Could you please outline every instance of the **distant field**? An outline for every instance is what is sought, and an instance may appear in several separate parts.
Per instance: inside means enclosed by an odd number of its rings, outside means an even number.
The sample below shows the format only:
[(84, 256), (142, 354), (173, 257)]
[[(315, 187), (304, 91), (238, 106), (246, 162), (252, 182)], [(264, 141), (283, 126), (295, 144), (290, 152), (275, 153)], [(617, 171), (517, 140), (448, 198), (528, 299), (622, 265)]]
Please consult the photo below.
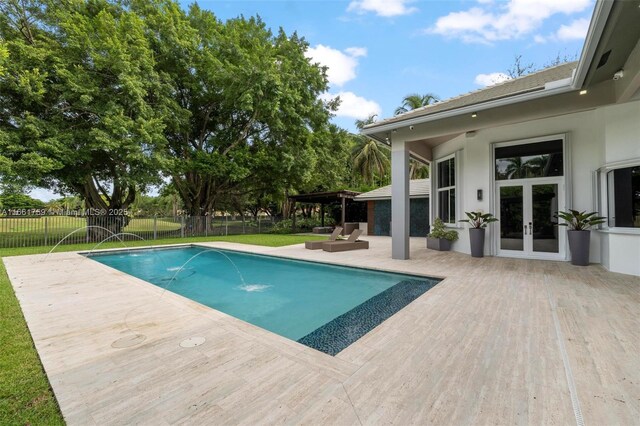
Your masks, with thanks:
[[(49, 216), (49, 217), (19, 218), (0, 218), (0, 247), (5, 247), (39, 245), (52, 245), (59, 241), (74, 230), (78, 230), (71, 238), (71, 242), (81, 242), (86, 240), (87, 231), (83, 229), (87, 224), (86, 218), (79, 218), (64, 216)], [(138, 233), (152, 233), (154, 229), (154, 220), (147, 218), (141, 219), (133, 218), (121, 232)], [(156, 228), (158, 233), (171, 234), (180, 230), (181, 224), (168, 219), (156, 219)]]
[[(36, 217), (34, 218), (0, 218), (0, 235), (7, 233), (38, 232), (44, 232), (45, 228), (45, 217)], [(86, 226), (86, 218), (79, 218), (64, 216), (46, 217), (47, 227), (49, 232), (54, 232), (71, 231)], [(125, 232), (146, 231), (152, 231), (154, 226), (154, 219), (147, 218), (141, 219), (133, 218), (125, 228)], [(180, 229), (180, 224), (166, 219), (157, 219), (156, 225), (158, 230), (176, 230)]]
[[(56, 216), (17, 218), (0, 217), (0, 248), (40, 246), (53, 246), (67, 236), (63, 244), (77, 244), (87, 242), (87, 230), (83, 228), (87, 225), (86, 217)], [(184, 218), (156, 218), (154, 234), (154, 218), (131, 218), (127, 226), (120, 232), (127, 233), (133, 233), (144, 240), (181, 237), (248, 234), (259, 232), (267, 232), (274, 224), (269, 220), (263, 220), (258, 224), (247, 219), (244, 223), (236, 218), (235, 220), (218, 217), (210, 220), (205, 231), (204, 218), (200, 217), (186, 217)], [(121, 239), (126, 240), (139, 239), (132, 236), (125, 236)], [(184, 222), (184, 231), (181, 230)]]

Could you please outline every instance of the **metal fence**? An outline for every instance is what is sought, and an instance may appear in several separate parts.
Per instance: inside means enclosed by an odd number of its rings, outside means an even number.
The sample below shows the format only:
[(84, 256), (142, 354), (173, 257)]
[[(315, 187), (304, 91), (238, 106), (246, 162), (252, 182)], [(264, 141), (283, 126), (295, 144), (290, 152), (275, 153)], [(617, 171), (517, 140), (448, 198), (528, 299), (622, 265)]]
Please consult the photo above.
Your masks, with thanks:
[(12, 216), (0, 217), (0, 248), (43, 246), (53, 246), (62, 241), (62, 244), (75, 244), (106, 241), (156, 240), (156, 239), (216, 236), (263, 233), (270, 233), (276, 222), (268, 217), (260, 217), (233, 215), (218, 216), (136, 217), (125, 219), (121, 217), (114, 221), (114, 217), (96, 216), (57, 216)]

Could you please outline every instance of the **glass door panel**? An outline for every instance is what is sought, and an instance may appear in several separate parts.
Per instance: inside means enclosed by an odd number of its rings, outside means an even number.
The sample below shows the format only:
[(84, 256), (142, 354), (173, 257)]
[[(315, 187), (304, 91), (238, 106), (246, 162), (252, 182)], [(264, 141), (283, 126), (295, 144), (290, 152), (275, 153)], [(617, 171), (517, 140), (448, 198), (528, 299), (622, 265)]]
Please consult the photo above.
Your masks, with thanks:
[(500, 215), (499, 228), (500, 226), (500, 250), (524, 251), (523, 218), (524, 207), (523, 186), (502, 186), (499, 193)]
[(532, 184), (531, 189), (532, 204), (531, 221), (529, 224), (529, 232), (533, 241), (533, 252), (555, 253), (559, 253), (559, 239), (557, 221), (554, 215), (558, 210), (558, 184)]

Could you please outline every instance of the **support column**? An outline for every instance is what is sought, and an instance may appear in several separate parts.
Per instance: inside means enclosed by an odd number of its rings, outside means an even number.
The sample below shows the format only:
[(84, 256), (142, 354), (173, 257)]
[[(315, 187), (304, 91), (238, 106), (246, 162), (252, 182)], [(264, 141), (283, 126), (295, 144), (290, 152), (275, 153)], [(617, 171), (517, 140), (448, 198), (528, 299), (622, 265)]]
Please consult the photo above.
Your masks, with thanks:
[(320, 207), (321, 215), (321, 227), (324, 227), (325, 225), (325, 207), (324, 203), (321, 203), (321, 209)]
[(409, 201), (409, 151), (404, 141), (393, 141), (391, 149), (392, 185), (392, 198), (391, 202), (392, 206), (392, 258), (402, 260), (409, 259), (410, 255), (409, 234), (410, 218)]

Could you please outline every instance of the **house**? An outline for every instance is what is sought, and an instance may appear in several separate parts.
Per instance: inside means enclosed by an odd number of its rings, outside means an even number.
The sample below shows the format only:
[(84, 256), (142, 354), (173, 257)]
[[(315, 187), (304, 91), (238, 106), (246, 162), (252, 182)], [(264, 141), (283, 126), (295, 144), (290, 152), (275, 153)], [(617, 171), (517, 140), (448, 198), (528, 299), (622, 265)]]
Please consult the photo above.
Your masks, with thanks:
[[(553, 215), (556, 211), (570, 209), (598, 211), (608, 222), (591, 234), (590, 261), (601, 264), (610, 271), (640, 275), (640, 27), (640, 1), (606, 1), (598, 0), (580, 59), (434, 104), (366, 126), (362, 133), (375, 140), (390, 145), (392, 153), (392, 258), (403, 259), (409, 258), (409, 157), (430, 162), (432, 172), (430, 218), (441, 217), (450, 227), (459, 228), (465, 211), (479, 210), (495, 214), (500, 220), (488, 227), (484, 253), (491, 255), (536, 259), (569, 260), (566, 228), (556, 226)], [(466, 230), (452, 248), (458, 252), (469, 253), (469, 239)]]
[[(367, 234), (372, 235), (387, 236), (391, 235), (391, 195), (392, 191), (391, 184), (383, 187), (355, 196), (355, 201), (366, 202), (367, 208)], [(424, 237), (429, 231), (429, 197), (431, 185), (430, 179), (414, 179), (409, 181), (409, 208), (410, 212), (409, 229), (409, 236)]]

